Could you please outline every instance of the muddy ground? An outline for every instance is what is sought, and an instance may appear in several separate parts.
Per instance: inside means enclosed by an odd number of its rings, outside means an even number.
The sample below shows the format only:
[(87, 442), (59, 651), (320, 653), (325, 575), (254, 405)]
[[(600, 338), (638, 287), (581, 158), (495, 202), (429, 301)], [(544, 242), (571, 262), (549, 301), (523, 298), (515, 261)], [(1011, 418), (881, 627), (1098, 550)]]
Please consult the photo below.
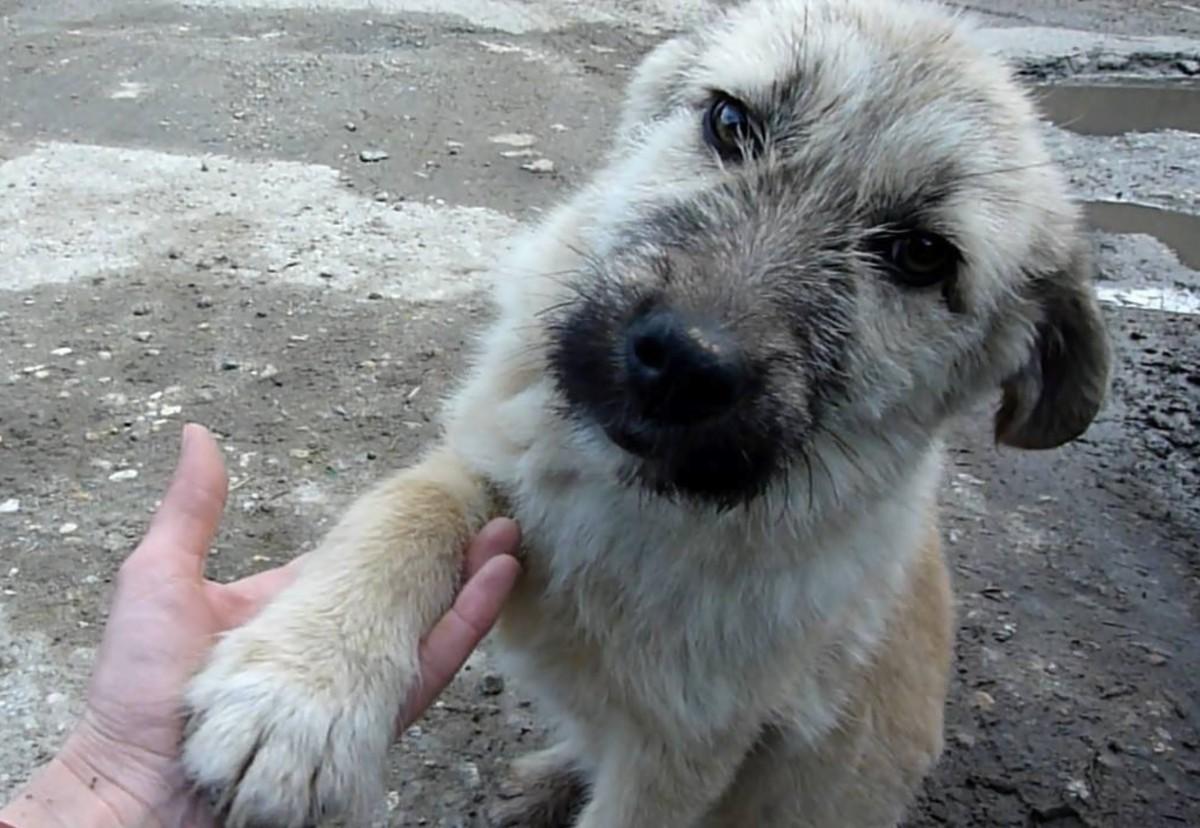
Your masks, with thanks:
[[(347, 10), (332, 2), (289, 11), (273, 4), (16, 3), (0, 5), (0, 638), (0, 797), (12, 791), (58, 744), (78, 705), (114, 571), (137, 538), (171, 467), (181, 422), (202, 421), (221, 435), (235, 488), (211, 569), (220, 580), (249, 574), (309, 547), (341, 504), (432, 438), (437, 405), (488, 309), (477, 274), (510, 231), (579, 183), (602, 144), (627, 69), (656, 37), (645, 28), (579, 19), (551, 32), (470, 17), (414, 14), (401, 2), (385, 13)], [(1030, 454), (993, 448), (985, 410), (959, 424), (945, 490), (945, 530), (960, 602), (957, 668), (947, 721), (948, 751), (909, 822), (910, 826), (1163, 826), (1200, 824), (1200, 319), (1195, 314), (1107, 305), (1119, 364), (1111, 402), (1085, 438), (1057, 452)], [(387, 825), (483, 826), (507, 758), (541, 743), (538, 711), (495, 676), (485, 650), (394, 753)], [(1074, 176), (1089, 197), (1114, 186), (1197, 213), (1195, 135), (1137, 139), (1060, 138)], [(1009, 2), (987, 4), (992, 23), (1185, 36), (1200, 34), (1200, 11), (1185, 3)], [(1108, 283), (1200, 289), (1200, 277), (1144, 238), (1096, 236)], [(533, 133), (537, 155), (523, 155), (512, 133)], [(549, 175), (521, 169), (536, 156), (555, 162)], [(1180, 56), (1171, 53), (1153, 70), (1181, 75)], [(652, 3), (628, 6), (653, 17)]]

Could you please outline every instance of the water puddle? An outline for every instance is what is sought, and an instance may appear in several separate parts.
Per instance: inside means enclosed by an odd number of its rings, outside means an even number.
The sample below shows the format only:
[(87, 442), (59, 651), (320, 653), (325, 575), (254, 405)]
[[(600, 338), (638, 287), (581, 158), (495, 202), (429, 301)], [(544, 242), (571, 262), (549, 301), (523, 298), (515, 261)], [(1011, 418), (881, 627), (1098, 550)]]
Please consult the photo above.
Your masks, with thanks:
[(1054, 124), (1070, 131), (1085, 135), (1112, 136), (1134, 131), (1145, 132), (1171, 129), (1200, 133), (1200, 82), (1189, 80), (1163, 80), (1159, 81), (1130, 81), (1095, 83), (1067, 83), (1039, 85), (1035, 91), (1043, 113)]
[[(1125, 133), (1176, 130), (1200, 133), (1200, 82), (1189, 80), (1122, 80), (1089, 83), (1073, 82), (1037, 86), (1036, 92), (1043, 114), (1056, 126), (1078, 134), (1094, 136), (1117, 136)], [(1183, 265), (1200, 272), (1200, 216), (1150, 205), (1120, 201), (1097, 200), (1084, 204), (1088, 221), (1097, 230), (1114, 234), (1135, 234), (1152, 236), (1171, 249)], [(1127, 287), (1101, 286), (1102, 300), (1126, 306), (1193, 314), (1200, 313), (1200, 294), (1184, 289), (1168, 287)]]
[(1110, 201), (1093, 201), (1085, 204), (1086, 214), (1091, 226), (1104, 232), (1119, 234), (1143, 234), (1153, 236), (1173, 250), (1183, 265), (1200, 272), (1200, 215), (1177, 212), (1154, 206), (1134, 203)]

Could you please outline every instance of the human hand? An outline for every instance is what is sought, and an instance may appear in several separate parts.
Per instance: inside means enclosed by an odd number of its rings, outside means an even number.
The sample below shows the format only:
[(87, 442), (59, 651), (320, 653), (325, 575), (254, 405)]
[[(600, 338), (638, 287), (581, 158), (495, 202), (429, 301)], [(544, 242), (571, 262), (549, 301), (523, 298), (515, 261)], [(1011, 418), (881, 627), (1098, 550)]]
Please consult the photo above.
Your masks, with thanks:
[[(168, 491), (144, 538), (120, 569), (110, 614), (89, 688), (85, 712), (59, 755), (34, 779), (25, 796), (0, 813), (0, 819), (29, 818), (31, 813), (77, 826), (212, 826), (205, 805), (194, 796), (180, 771), (177, 755), (182, 735), (181, 695), (217, 636), (246, 621), (292, 580), (304, 558), (231, 584), (219, 584), (204, 578), (204, 565), (225, 504), (227, 480), (220, 452), (207, 430), (195, 425), (185, 428), (180, 460)], [(427, 636), (421, 648), (422, 690), (398, 715), (401, 729), (415, 720), (445, 687), (492, 625), (520, 570), (513, 553), (520, 539), (514, 522), (502, 519), (485, 526), (467, 550), (466, 582), (451, 609)], [(22, 827), (54, 824), (25, 822)], [(65, 818), (61, 809), (74, 808)]]

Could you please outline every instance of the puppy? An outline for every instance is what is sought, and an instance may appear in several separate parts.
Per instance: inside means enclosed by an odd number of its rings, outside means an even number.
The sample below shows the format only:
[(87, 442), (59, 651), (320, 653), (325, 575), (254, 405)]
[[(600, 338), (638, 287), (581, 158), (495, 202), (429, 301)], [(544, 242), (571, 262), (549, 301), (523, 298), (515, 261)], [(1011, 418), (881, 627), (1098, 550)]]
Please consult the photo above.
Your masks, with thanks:
[(467, 538), (494, 514), (512, 513), (525, 530), (524, 576), (497, 630), (509, 667), (559, 725), (557, 743), (516, 768), (528, 790), (496, 818), (505, 825), (599, 828), (871, 827), (896, 825), (942, 747), (942, 716), (952, 644), (951, 592), (936, 528), (941, 437), (950, 418), (1000, 388), (996, 439), (1027, 450), (1055, 447), (1080, 435), (1094, 417), (1107, 390), (1110, 353), (1094, 293), (1080, 216), (1040, 142), (1035, 110), (1003, 65), (973, 45), (969, 29), (939, 8), (905, 0), (751, 0), (656, 48), (635, 73), (608, 159), (591, 182), (528, 236), (497, 273), (498, 314), (444, 420), (444, 437), (421, 460), (356, 501), (290, 587), (251, 622), (223, 639), (188, 690), (187, 772), (213, 794), (230, 827), (300, 828), (339, 813), (358, 820), (375, 803), (396, 712), (416, 681), (418, 640), (452, 600)]

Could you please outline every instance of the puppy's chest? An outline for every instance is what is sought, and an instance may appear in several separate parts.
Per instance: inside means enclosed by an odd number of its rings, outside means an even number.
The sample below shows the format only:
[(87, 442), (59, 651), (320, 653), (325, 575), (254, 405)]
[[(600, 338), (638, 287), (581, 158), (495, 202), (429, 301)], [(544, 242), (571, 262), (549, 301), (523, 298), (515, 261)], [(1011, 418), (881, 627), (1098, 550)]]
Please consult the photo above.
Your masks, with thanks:
[(661, 512), (631, 504), (621, 492), (582, 489), (520, 498), (514, 511), (523, 528), (527, 549), (525, 584), (506, 614), (502, 640), (532, 680), (561, 687), (588, 685), (632, 707), (650, 708), (685, 719), (693, 709), (707, 710), (710, 717), (734, 716), (740, 700), (766, 682), (781, 665), (779, 654), (818, 646), (826, 627), (812, 611), (811, 587), (791, 550), (763, 548), (771, 540), (733, 521)]

